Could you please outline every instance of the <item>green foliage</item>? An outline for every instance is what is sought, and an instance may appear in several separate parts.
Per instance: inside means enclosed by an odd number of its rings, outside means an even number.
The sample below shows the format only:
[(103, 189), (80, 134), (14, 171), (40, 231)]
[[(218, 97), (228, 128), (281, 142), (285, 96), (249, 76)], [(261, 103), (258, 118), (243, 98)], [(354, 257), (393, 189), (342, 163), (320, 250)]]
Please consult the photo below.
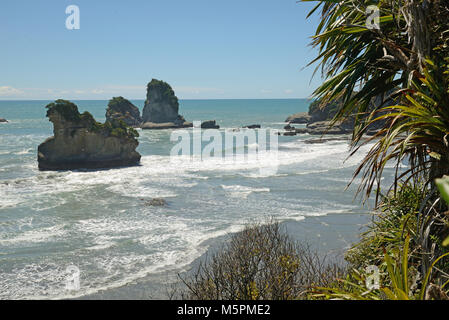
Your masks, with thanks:
[[(354, 152), (358, 152), (363, 135), (374, 122), (380, 123), (381, 129), (379, 133), (366, 143), (377, 141), (354, 174), (363, 176), (359, 191), (364, 190), (367, 197), (374, 190), (373, 186), (380, 183), (384, 167), (388, 161), (395, 161), (399, 165), (403, 159), (410, 159), (412, 163), (411, 170), (404, 174), (421, 175), (431, 184), (433, 179), (449, 172), (448, 147), (444, 145), (444, 136), (449, 130), (448, 56), (449, 28), (447, 24), (449, 17), (449, 4), (445, 2), (435, 2), (425, 6), (419, 1), (406, 0), (402, 3), (392, 0), (388, 0), (375, 3), (380, 9), (380, 30), (370, 29), (366, 26), (366, 16), (365, 9), (374, 2), (361, 0), (319, 0), (313, 11), (321, 10), (321, 19), (311, 44), (319, 49), (319, 55), (310, 63), (318, 63), (326, 80), (313, 94), (323, 103), (340, 99), (344, 101), (334, 118), (334, 122), (340, 121), (351, 115), (356, 114), (353, 142)], [(381, 104), (370, 110), (370, 101), (383, 94), (387, 103), (400, 105), (384, 108)], [(432, 162), (427, 158), (432, 156)], [(402, 177), (397, 177), (396, 182)]]
[(441, 195), (445, 202), (449, 204), (449, 176), (445, 176), (441, 178), (435, 180), (437, 186), (439, 190)]
[(387, 271), (382, 280), (379, 288), (368, 288), (367, 283), (368, 276), (366, 272), (354, 270), (345, 280), (341, 280), (345, 286), (334, 288), (319, 288), (317, 296), (329, 299), (362, 300), (406, 300), (423, 299), (426, 286), (422, 286), (418, 292), (411, 291), (411, 285), (414, 284), (412, 274), (416, 274), (416, 272), (410, 273), (409, 261), (410, 235), (404, 239), (402, 252), (394, 252), (393, 257), (386, 250), (383, 257), (383, 263)]
[(114, 120), (105, 122), (104, 124), (97, 123), (95, 129), (97, 131), (103, 132), (104, 134), (126, 139), (129, 138), (135, 138), (139, 137), (139, 135), (137, 131), (133, 128), (129, 127), (123, 120), (115, 119)]
[[(449, 130), (449, 69), (447, 65), (438, 67), (431, 61), (427, 61), (427, 68), (425, 68), (423, 77), (419, 79), (419, 83), (414, 82), (412, 90), (403, 91), (405, 100), (403, 104), (382, 108), (384, 114), (374, 119), (369, 123), (386, 120), (386, 124), (373, 138), (369, 139), (364, 143), (375, 142), (357, 170), (356, 175), (364, 169), (363, 184), (367, 193), (370, 193), (375, 183), (379, 184), (379, 177), (383, 174), (383, 170), (389, 161), (395, 161), (398, 167), (403, 159), (410, 159), (410, 168), (395, 179), (407, 176), (410, 179), (425, 178), (425, 186), (432, 184), (433, 180), (449, 172), (449, 150), (447, 144), (446, 137)], [(445, 70), (446, 76), (441, 75), (442, 70)]]
[[(424, 299), (448, 299), (444, 287), (449, 283), (447, 275), (449, 269), (449, 265), (447, 260), (448, 252), (439, 254), (441, 255), (429, 264), (429, 268), (422, 274), (423, 255), (417, 232), (417, 217), (422, 201), (429, 193), (419, 183), (402, 185), (396, 193), (391, 192), (388, 196), (383, 198), (380, 207), (380, 213), (369, 226), (369, 230), (362, 234), (361, 241), (349, 250), (346, 257), (351, 271), (345, 279), (340, 280), (340, 285), (334, 286), (317, 288), (315, 298), (338, 299), (362, 299), (375, 300), (386, 299), (401, 300)], [(370, 290), (367, 286), (368, 273), (365, 268), (371, 265), (378, 266), (380, 273), (380, 288)], [(440, 239), (430, 235), (429, 239), (438, 247)]]
[(319, 298), (334, 299), (357, 300), (404, 300), (449, 299), (446, 292), (442, 290), (449, 282), (445, 282), (443, 286), (437, 286), (430, 283), (431, 276), (437, 264), (449, 255), (449, 253), (441, 254), (432, 264), (426, 274), (421, 284), (418, 289), (417, 283), (416, 270), (414, 265), (410, 263), (410, 236), (407, 236), (404, 242), (403, 248), (400, 253), (396, 252), (391, 257), (390, 253), (385, 252), (383, 263), (387, 270), (386, 276), (382, 279), (381, 284), (379, 289), (371, 289), (367, 287), (367, 274), (356, 270), (344, 280), (341, 280), (343, 286), (336, 287), (318, 288), (315, 296)]
[(368, 230), (361, 235), (361, 240), (347, 252), (346, 259), (354, 269), (362, 269), (369, 265), (381, 265), (384, 257), (384, 250), (390, 251), (397, 250), (403, 246), (405, 236), (409, 234), (412, 236), (416, 235), (417, 215), (422, 200), (426, 195), (426, 191), (422, 189), (422, 185), (418, 184), (414, 185), (408, 184), (400, 187), (396, 193), (391, 192), (389, 196), (383, 198), (379, 208), (380, 213), (375, 213), (372, 223), (368, 226)]
[[(445, 176), (442, 178), (438, 179), (437, 178), (435, 182), (440, 192), (441, 196), (448, 205), (449, 205), (449, 176)], [(447, 246), (449, 245), (449, 237), (445, 237), (447, 238), (442, 242), (442, 246), (446, 247)]]
[(170, 103), (170, 105), (178, 107), (179, 105), (178, 99), (175, 94), (175, 93), (169, 84), (163, 81), (155, 79), (151, 79), (153, 80), (147, 85), (147, 90), (156, 90), (162, 93), (162, 95), (161, 99)]
[(54, 101), (46, 106), (47, 110), (47, 117), (48, 117), (53, 113), (59, 113), (62, 117), (68, 121), (74, 122), (77, 123), (81, 121), (81, 116), (76, 105), (76, 104), (73, 103), (69, 101), (61, 99)]
[(116, 106), (122, 105), (121, 104), (129, 102), (129, 101), (121, 96), (117, 97), (113, 97), (108, 103), (108, 107), (114, 109), (120, 109)]
[(53, 113), (59, 113), (65, 120), (79, 124), (87, 128), (91, 131), (101, 133), (107, 136), (111, 135), (117, 137), (127, 139), (133, 139), (138, 137), (139, 135), (137, 131), (129, 126), (121, 120), (115, 120), (111, 122), (107, 122), (103, 124), (96, 121), (92, 115), (87, 111), (82, 114), (79, 113), (78, 108), (75, 104), (69, 101), (61, 99), (47, 105), (47, 116), (49, 116)]
[(210, 259), (200, 264), (196, 271), (182, 279), (187, 289), (182, 298), (189, 299), (210, 300), (280, 300), (303, 299), (307, 297), (311, 288), (315, 286), (333, 284), (338, 276), (345, 272), (336, 264), (330, 264), (324, 259), (319, 257), (314, 251), (291, 240), (276, 222), (268, 224), (248, 226), (240, 233), (233, 235), (223, 248)]

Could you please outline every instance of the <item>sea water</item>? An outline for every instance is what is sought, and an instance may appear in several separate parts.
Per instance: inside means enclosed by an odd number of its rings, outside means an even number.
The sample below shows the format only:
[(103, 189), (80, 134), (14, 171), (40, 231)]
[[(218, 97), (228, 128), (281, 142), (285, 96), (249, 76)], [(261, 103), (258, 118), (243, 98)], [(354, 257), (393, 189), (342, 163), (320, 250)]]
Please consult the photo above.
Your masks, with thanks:
[[(363, 148), (359, 154), (347, 159), (349, 147), (347, 137), (341, 136), (323, 143), (305, 143), (312, 136), (279, 137), (278, 170), (270, 175), (260, 175), (260, 167), (270, 166), (270, 160), (258, 162), (256, 167), (242, 161), (221, 167), (213, 158), (198, 162), (171, 162), (170, 151), (177, 142), (169, 141), (172, 130), (150, 131), (139, 130), (139, 151), (142, 157), (140, 166), (96, 171), (39, 172), (37, 164), (37, 146), (52, 135), (52, 125), (45, 116), (45, 105), (51, 101), (0, 101), (0, 117), (8, 119), (8, 123), (0, 124), (0, 299), (62, 298), (86, 296), (100, 291), (125, 285), (144, 277), (165, 270), (179, 270), (207, 251), (205, 241), (242, 229), (246, 223), (269, 221), (267, 219), (303, 221), (306, 217), (366, 212), (370, 209), (354, 200), (354, 188), (344, 191), (355, 169), (369, 146)], [(287, 115), (308, 110), (310, 100), (293, 99), (285, 100), (180, 100), (180, 113), (189, 121), (217, 120), (222, 132), (258, 123), (265, 129), (282, 129)], [(75, 101), (81, 112), (90, 111), (98, 121), (104, 121), (107, 101)], [(76, 291), (67, 290), (67, 269), (73, 265), (81, 272), (80, 288)], [(162, 207), (147, 206), (146, 202), (153, 198), (164, 198), (169, 205)], [(142, 110), (144, 101), (131, 101)]]

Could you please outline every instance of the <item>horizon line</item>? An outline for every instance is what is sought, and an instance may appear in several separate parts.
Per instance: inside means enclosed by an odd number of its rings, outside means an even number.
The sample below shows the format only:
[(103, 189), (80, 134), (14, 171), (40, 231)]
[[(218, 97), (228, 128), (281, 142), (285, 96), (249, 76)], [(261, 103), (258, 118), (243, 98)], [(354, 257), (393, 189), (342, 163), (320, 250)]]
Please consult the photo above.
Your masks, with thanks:
[[(313, 98), (311, 97), (307, 98), (301, 97), (303, 98), (199, 98), (195, 99), (191, 98), (179, 98), (177, 99), (181, 101), (184, 100), (188, 101), (203, 100), (313, 100)], [(65, 99), (63, 98), (53, 99), (3, 99), (0, 98), (0, 102), (3, 101), (7, 102), (16, 101), (55, 101), (61, 99), (65, 100), (80, 101), (107, 101), (112, 99), (113, 98), (107, 99), (108, 98), (102, 99)], [(140, 100), (144, 101), (147, 99), (137, 98), (126, 98), (124, 99), (131, 100)]]

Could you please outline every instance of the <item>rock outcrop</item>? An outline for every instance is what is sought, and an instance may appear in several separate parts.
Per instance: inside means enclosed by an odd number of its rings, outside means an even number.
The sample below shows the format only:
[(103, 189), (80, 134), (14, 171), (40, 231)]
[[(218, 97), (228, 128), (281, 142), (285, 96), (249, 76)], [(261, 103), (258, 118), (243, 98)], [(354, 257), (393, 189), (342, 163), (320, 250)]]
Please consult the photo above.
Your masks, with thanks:
[(251, 129), (260, 129), (261, 127), (261, 125), (259, 124), (252, 124), (254, 125), (249, 125), (242, 128)]
[(140, 115), (140, 110), (135, 106), (128, 100), (122, 97), (115, 97), (109, 101), (108, 107), (106, 111), (106, 117), (107, 121), (111, 122), (115, 120), (121, 120), (125, 122), (129, 126), (134, 127), (138, 127), (142, 124), (142, 119)]
[(8, 121), (6, 119), (2, 118), (0, 118), (0, 123), (7, 123)]
[(163, 129), (176, 128), (193, 127), (192, 123), (186, 121), (179, 113), (179, 101), (170, 85), (163, 81), (153, 79), (147, 86), (147, 97), (142, 115), (143, 124), (141, 129)]
[[(288, 117), (285, 121), (289, 123), (283, 128), (286, 130), (283, 135), (292, 136), (298, 134), (325, 135), (333, 135), (350, 134), (354, 129), (355, 118), (352, 116), (348, 117), (345, 121), (336, 123), (331, 127), (332, 123), (331, 121), (334, 117), (339, 109), (343, 106), (343, 99), (337, 99), (322, 106), (318, 100), (311, 103), (308, 114), (304, 113), (298, 113)], [(379, 96), (372, 100), (370, 107), (372, 111), (380, 105), (384, 106), (386, 105), (381, 97)], [(369, 127), (366, 133), (368, 135), (374, 135), (382, 125), (382, 121), (380, 121)], [(296, 123), (306, 124), (306, 128), (296, 128), (291, 126), (291, 124)], [(391, 106), (394, 102), (390, 101)]]
[(154, 198), (149, 201), (146, 201), (145, 204), (146, 206), (150, 206), (159, 207), (165, 206), (167, 205), (167, 201), (165, 199), (161, 198)]
[(80, 114), (76, 105), (66, 100), (58, 100), (46, 106), (47, 116), (54, 126), (54, 136), (48, 139), (38, 147), (38, 161), (40, 170), (59, 170), (103, 168), (138, 165), (140, 161), (141, 156), (136, 150), (138, 143), (137, 139), (138, 133), (123, 122), (119, 120), (108, 121), (103, 124), (96, 122), (91, 114), (87, 112)]
[(221, 126), (217, 125), (215, 120), (210, 120), (206, 121), (203, 121), (201, 124), (201, 128), (204, 129), (219, 129), (220, 127)]
[(285, 121), (286, 122), (287, 122), (290, 124), (306, 124), (310, 122), (311, 116), (306, 112), (301, 112), (296, 114), (295, 114), (288, 117)]

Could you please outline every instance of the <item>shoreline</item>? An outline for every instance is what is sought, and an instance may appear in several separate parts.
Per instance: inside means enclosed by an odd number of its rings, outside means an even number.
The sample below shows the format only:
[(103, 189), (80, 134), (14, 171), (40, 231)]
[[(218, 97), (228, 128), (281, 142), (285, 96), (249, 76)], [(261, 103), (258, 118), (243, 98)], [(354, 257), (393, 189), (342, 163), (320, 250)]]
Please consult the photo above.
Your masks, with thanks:
[[(301, 221), (293, 220), (284, 221), (280, 223), (281, 227), (285, 230), (292, 239), (309, 244), (312, 248), (317, 250), (319, 254), (330, 258), (337, 261), (343, 261), (344, 254), (348, 248), (360, 238), (359, 236), (363, 229), (371, 219), (371, 213), (335, 213), (322, 216), (310, 216)], [(186, 276), (202, 262), (219, 250), (232, 234), (228, 234), (219, 237), (206, 240), (200, 245), (207, 248), (205, 253), (186, 266), (182, 268), (171, 267), (167, 270), (148, 275), (143, 278), (120, 287), (103, 290), (96, 293), (83, 296), (75, 299), (80, 300), (133, 300), (138, 299), (165, 300), (169, 298), (168, 293), (172, 285), (179, 282), (178, 274), (182, 276)]]

